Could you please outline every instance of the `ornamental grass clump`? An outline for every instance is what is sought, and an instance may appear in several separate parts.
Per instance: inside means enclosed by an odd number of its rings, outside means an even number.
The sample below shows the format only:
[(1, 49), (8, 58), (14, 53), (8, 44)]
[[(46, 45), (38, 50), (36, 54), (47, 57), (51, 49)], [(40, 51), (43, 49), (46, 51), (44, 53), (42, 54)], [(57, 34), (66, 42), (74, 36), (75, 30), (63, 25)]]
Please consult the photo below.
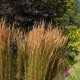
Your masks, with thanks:
[(66, 61), (62, 53), (65, 47), (65, 44), (67, 40), (68, 39), (64, 36), (63, 35), (61, 30), (57, 28), (51, 29), (49, 24), (47, 29), (45, 29), (45, 23), (43, 22), (37, 26), (36, 24), (34, 25), (32, 30), (28, 32), (24, 31), (22, 31), (19, 29), (15, 29), (14, 26), (14, 24), (12, 28), (9, 27), (5, 28), (4, 25), (5, 23), (3, 22), (1, 23), (0, 24), (0, 80), (53, 80), (54, 77), (57, 80), (58, 80), (64, 76), (66, 64)]

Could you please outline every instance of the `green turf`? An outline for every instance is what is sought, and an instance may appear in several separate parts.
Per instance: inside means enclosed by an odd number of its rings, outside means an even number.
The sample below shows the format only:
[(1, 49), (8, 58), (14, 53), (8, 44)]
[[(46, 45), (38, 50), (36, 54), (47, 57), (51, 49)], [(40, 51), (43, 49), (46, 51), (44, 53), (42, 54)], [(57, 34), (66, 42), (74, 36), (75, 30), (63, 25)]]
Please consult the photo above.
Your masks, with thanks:
[[(80, 53), (76, 58), (75, 60), (76, 62), (73, 67), (71, 73), (68, 78), (68, 80), (80, 80)], [(79, 49), (80, 51), (80, 48)]]

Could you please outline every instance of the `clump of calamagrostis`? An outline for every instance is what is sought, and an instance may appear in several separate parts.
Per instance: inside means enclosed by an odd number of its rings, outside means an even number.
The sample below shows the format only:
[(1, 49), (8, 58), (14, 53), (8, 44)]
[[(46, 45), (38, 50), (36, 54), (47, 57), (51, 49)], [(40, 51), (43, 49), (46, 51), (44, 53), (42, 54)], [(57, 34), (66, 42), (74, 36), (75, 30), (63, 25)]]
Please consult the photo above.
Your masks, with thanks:
[(63, 49), (64, 51), (65, 44), (67, 40), (68, 39), (64, 36), (63, 35), (61, 30), (57, 28), (51, 29), (50, 24), (49, 24), (47, 29), (45, 29), (45, 23), (43, 22), (36, 27), (35, 26), (37, 25), (34, 25), (32, 30), (28, 32), (22, 31), (19, 29), (15, 29), (13, 24), (12, 30), (10, 27), (6, 28), (4, 27), (5, 23), (5, 22), (1, 23), (0, 24), (0, 80), (16, 80), (14, 79), (21, 80), (51, 80), (55, 77), (58, 80), (59, 77), (60, 79), (60, 74), (63, 74), (65, 70), (64, 71), (66, 65), (64, 56), (62, 55)]

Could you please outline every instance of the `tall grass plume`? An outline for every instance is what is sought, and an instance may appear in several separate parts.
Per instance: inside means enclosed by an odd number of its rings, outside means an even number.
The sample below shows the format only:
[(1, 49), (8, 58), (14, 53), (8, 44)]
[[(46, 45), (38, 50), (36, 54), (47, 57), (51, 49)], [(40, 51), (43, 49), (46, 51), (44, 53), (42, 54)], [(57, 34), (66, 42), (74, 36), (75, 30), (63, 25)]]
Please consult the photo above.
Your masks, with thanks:
[[(44, 22), (38, 25), (34, 25), (32, 30), (28, 32), (22, 31), (19, 29), (15, 29), (14, 26), (14, 24), (12, 28), (8, 27), (4, 27), (5, 23), (4, 20), (1, 24), (0, 22), (0, 80), (53, 80), (54, 77), (57, 80), (59, 80), (63, 75), (64, 77), (66, 62), (65, 64), (65, 59), (63, 55), (62, 56), (63, 49), (64, 51), (65, 44), (67, 40), (68, 39), (64, 36), (63, 35), (61, 30), (57, 28), (51, 29), (49, 24), (47, 29), (45, 29), (45, 24)], [(36, 26), (38, 27), (35, 27)]]

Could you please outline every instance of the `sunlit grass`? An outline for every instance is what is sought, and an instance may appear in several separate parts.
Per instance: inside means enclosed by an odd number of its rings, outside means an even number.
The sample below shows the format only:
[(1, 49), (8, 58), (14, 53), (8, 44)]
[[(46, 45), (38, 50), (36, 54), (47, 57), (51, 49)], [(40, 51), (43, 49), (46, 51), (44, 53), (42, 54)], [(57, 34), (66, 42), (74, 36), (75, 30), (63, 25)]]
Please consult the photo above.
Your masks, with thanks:
[[(70, 74), (68, 78), (68, 80), (80, 80), (80, 53), (75, 59), (76, 63), (74, 64), (72, 68), (73, 68), (73, 69)], [(78, 48), (79, 50), (80, 52), (80, 47)]]
[(66, 62), (66, 61), (63, 55), (62, 56), (63, 49), (64, 51), (65, 44), (67, 40), (67, 39), (64, 35), (63, 37), (62, 31), (57, 28), (51, 29), (50, 26), (50, 24), (46, 30), (45, 27), (45, 23), (43, 22), (39, 25), (38, 26), (34, 25), (32, 30), (28, 32), (22, 31), (19, 29), (15, 29), (13, 25), (12, 30), (10, 27), (6, 28), (4, 27), (5, 23), (3, 22), (1, 23), (0, 24), (0, 80), (52, 80), (54, 77), (57, 80), (63, 77), (65, 72)]

